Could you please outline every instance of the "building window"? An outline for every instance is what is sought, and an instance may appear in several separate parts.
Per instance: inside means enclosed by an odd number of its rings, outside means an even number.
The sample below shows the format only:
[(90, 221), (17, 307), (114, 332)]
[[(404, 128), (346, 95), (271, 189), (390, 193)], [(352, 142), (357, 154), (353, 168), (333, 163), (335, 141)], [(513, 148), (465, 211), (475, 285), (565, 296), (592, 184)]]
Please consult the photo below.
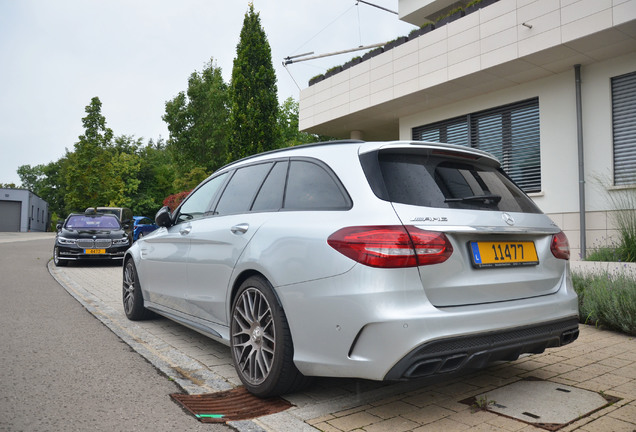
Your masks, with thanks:
[(620, 76), (611, 79), (612, 93), (612, 112), (613, 134), (614, 158), (614, 185), (625, 185), (636, 184), (636, 72)]
[(481, 111), (431, 124), (417, 127), (413, 129), (413, 140), (436, 141), (467, 146), (490, 152), (500, 160), (505, 171), (525, 192), (540, 192), (541, 186), (539, 107), (538, 97), (528, 100), (487, 110)]

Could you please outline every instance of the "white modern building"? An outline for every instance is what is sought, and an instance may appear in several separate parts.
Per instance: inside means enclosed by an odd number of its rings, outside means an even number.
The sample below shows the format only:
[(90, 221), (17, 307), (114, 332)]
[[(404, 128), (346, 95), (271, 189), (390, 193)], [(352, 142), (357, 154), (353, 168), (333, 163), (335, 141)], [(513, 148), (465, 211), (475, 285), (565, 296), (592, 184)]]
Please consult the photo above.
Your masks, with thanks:
[[(317, 82), (300, 92), (300, 130), (337, 137), (370, 140), (432, 140), (472, 146), (492, 152), (503, 161), (504, 168), (533, 199), (568, 235), (574, 259), (583, 251), (606, 244), (615, 234), (612, 213), (617, 198), (636, 193), (636, 0), (486, 0), (451, 17), (457, 19), (410, 37), (403, 43), (360, 62)], [(421, 26), (450, 11), (467, 6), (468, 1), (440, 0), (399, 0), (399, 19)]]
[(22, 189), (16, 189), (0, 188), (0, 232), (46, 232), (49, 221), (48, 203), (33, 193), (28, 190)]

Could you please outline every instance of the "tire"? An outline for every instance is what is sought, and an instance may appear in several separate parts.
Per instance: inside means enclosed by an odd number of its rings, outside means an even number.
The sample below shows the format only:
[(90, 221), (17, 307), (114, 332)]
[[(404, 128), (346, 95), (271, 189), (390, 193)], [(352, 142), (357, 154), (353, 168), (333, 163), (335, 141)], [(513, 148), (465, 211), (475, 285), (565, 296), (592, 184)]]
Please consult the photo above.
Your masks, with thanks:
[(128, 259), (124, 264), (123, 271), (122, 298), (124, 311), (128, 319), (135, 321), (144, 320), (150, 318), (153, 313), (145, 308), (136, 268), (132, 259)]
[(59, 249), (56, 245), (54, 248), (54, 253), (53, 260), (56, 267), (62, 267), (67, 266), (68, 262), (68, 261), (60, 259), (59, 256)]
[(310, 380), (299, 372), (293, 362), (293, 345), (289, 328), (283, 308), (279, 304), (271, 286), (267, 280), (261, 277), (251, 277), (240, 286), (232, 305), (230, 331), (231, 352), (237, 374), (249, 392), (260, 397), (269, 397), (293, 392), (307, 385)]

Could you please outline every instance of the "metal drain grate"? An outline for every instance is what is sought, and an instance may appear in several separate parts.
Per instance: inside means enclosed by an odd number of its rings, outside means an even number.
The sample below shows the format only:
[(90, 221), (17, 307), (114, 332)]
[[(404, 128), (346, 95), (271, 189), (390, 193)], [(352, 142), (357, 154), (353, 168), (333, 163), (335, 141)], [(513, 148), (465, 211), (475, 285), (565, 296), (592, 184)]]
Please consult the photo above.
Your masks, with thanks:
[(611, 404), (621, 399), (586, 390), (534, 378), (528, 378), (462, 401), (461, 402), (469, 405), (524, 422), (545, 430), (555, 431)]
[(243, 386), (232, 390), (215, 393), (195, 395), (177, 394), (169, 395), (203, 423), (217, 423), (242, 420), (247, 420), (283, 411), (291, 407), (293, 405), (285, 400), (277, 397), (271, 398), (260, 398), (250, 394)]

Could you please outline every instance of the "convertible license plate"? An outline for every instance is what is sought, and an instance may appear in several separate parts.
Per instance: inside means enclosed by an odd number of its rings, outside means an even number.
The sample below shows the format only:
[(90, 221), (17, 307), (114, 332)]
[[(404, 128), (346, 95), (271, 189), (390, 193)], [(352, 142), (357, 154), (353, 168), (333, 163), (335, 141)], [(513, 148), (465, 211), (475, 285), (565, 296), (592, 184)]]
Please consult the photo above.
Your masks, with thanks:
[(469, 245), (473, 265), (478, 268), (496, 267), (503, 266), (518, 266), (537, 265), (539, 262), (534, 242), (530, 241), (522, 241), (518, 242), (470, 242)]
[(105, 254), (107, 250), (103, 249), (86, 249), (84, 250), (85, 254)]

